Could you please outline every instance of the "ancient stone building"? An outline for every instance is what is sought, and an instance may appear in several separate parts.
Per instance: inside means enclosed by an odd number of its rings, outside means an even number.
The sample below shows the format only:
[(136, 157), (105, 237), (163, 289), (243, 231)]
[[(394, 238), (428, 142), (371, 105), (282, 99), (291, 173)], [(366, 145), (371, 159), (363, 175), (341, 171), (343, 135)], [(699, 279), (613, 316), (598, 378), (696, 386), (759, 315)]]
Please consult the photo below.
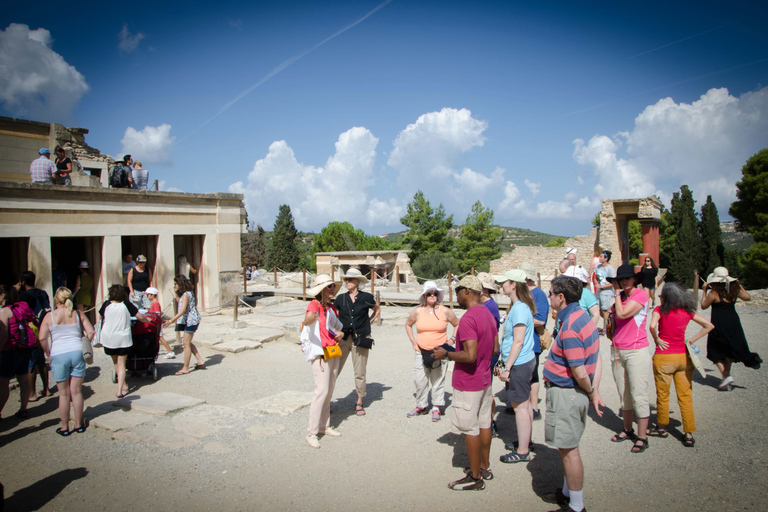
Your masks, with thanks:
[[(358, 267), (367, 278), (387, 279), (395, 283), (397, 279), (402, 285), (417, 281), (412, 271), (408, 254), (411, 250), (399, 250), (397, 251), (357, 251), (325, 252), (316, 254), (316, 265), (318, 274), (322, 273), (331, 274), (337, 276), (344, 274), (351, 267)], [(397, 277), (395, 271), (400, 272)]]

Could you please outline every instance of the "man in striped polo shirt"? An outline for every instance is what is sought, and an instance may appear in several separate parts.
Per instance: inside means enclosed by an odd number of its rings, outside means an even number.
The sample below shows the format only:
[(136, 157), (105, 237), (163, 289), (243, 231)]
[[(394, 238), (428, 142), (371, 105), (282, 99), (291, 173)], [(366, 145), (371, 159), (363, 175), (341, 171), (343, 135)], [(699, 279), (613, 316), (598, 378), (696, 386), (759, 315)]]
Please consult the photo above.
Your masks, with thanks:
[(576, 278), (561, 275), (552, 280), (549, 296), (550, 304), (557, 313), (558, 333), (544, 367), (543, 376), (545, 382), (547, 411), (545, 425), (545, 439), (548, 444), (558, 448), (565, 477), (562, 490), (557, 491), (554, 498), (565, 510), (584, 511), (583, 503), (583, 466), (579, 450), (579, 443), (585, 427), (589, 404), (593, 405), (598, 416), (603, 416), (599, 406), (604, 405), (598, 391), (601, 369), (598, 331), (592, 319), (579, 306), (582, 289), (580, 281)]

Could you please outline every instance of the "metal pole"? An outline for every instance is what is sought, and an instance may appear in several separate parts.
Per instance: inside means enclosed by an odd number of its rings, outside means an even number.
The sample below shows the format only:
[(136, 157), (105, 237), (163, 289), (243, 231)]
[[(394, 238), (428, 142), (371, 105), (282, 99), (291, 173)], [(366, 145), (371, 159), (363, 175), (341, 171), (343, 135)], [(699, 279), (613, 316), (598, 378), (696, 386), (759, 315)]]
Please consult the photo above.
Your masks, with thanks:
[(395, 268), (396, 289), (396, 290), (399, 294), (400, 290), (399, 283), (400, 285), (399, 278), (399, 266), (396, 265)]
[[(377, 306), (381, 307), (380, 306), (381, 303), (380, 292), (377, 292), (375, 298)], [(380, 311), (377, 319), (376, 322), (377, 327), (382, 325), (382, 316)]]
[(303, 300), (306, 301), (306, 269), (303, 269), (303, 277), (302, 290)]
[(448, 307), (452, 309), (453, 296), (453, 292), (451, 284), (452, 284), (452, 276), (450, 270), (448, 273), (448, 286), (449, 296)]
[(276, 265), (273, 269), (274, 275), (274, 287), (277, 288), (278, 286), (277, 273), (277, 269)]

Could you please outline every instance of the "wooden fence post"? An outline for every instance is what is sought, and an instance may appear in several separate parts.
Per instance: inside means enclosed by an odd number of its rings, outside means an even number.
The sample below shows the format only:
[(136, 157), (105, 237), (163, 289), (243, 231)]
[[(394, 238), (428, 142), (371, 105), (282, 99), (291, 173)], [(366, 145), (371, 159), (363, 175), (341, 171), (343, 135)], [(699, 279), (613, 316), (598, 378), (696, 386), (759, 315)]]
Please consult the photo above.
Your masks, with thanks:
[(397, 264), (395, 267), (396, 291), (399, 293), (400, 292), (399, 279), (399, 267)]
[(698, 296), (699, 288), (699, 275), (698, 271), (694, 271), (694, 294), (696, 297), (698, 302), (699, 299), (699, 294)]
[(240, 297), (236, 295), (234, 298), (234, 304), (233, 323), (233, 327), (237, 327), (238, 318), (239, 298)]
[(537, 272), (538, 287), (541, 288), (541, 277), (540, 272)]
[(274, 275), (274, 287), (277, 288), (278, 288), (277, 272), (277, 268), (276, 265), (273, 269)]
[(471, 275), (474, 276), (475, 276), (475, 267), (472, 267), (471, 270)]
[(448, 307), (452, 309), (453, 295), (453, 290), (451, 285), (452, 283), (452, 276), (450, 270), (448, 273), (448, 286), (449, 296)]
[[(381, 302), (380, 292), (377, 292), (375, 298), (377, 306), (381, 307), (380, 306)], [(376, 323), (377, 326), (381, 326), (382, 322), (382, 317), (381, 312), (379, 309), (379, 314)]]
[(371, 291), (371, 295), (375, 293), (375, 273), (373, 269), (371, 269), (370, 272)]
[(306, 301), (306, 269), (303, 269), (303, 279), (302, 288), (303, 300)]
[(247, 292), (247, 274), (246, 267), (243, 267), (243, 288), (244, 296)]

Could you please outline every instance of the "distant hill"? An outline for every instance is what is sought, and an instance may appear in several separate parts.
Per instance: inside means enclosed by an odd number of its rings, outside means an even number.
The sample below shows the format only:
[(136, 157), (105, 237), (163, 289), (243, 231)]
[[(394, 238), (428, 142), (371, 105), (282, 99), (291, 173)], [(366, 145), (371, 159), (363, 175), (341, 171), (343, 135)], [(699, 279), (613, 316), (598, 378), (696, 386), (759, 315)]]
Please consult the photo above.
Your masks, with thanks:
[(736, 231), (734, 222), (721, 222), (721, 229), (723, 245), (725, 249), (734, 250), (741, 252), (746, 251), (750, 246), (754, 244), (754, 240), (751, 234)]
[[(559, 236), (521, 228), (499, 226), (503, 231), (502, 252), (511, 252), (513, 246), (532, 246), (543, 245)], [(387, 241), (393, 243), (402, 239), (405, 234), (405, 230), (401, 232), (385, 234), (379, 236)], [(449, 234), (455, 237), (459, 235), (460, 225), (451, 230)]]

